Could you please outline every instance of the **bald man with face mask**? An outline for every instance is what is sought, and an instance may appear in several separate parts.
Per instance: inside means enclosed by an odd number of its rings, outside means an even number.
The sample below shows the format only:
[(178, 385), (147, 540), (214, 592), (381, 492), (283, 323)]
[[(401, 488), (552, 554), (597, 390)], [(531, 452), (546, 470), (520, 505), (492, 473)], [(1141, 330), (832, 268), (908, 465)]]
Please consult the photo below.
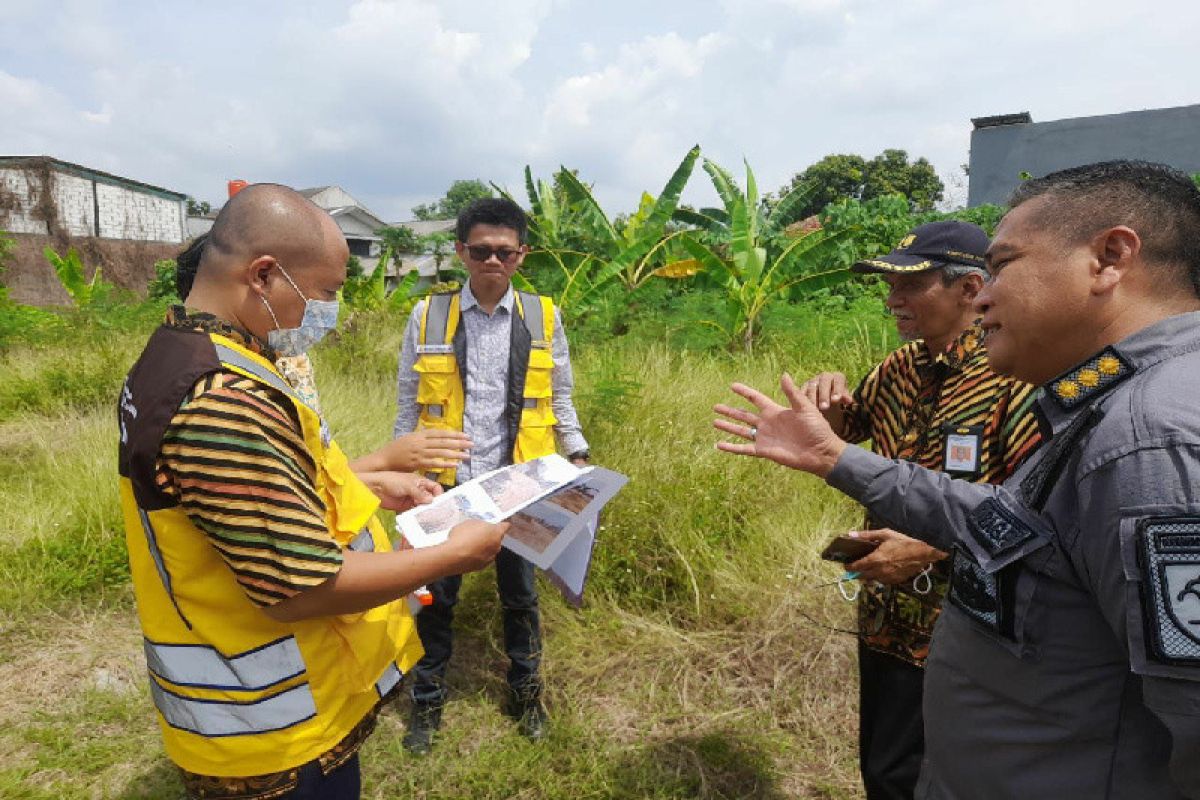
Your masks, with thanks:
[(274, 367), (277, 357), (300, 355), (335, 327), (348, 250), (342, 234), (329, 216), (286, 186), (255, 185), (241, 191), (221, 210), (205, 246), (186, 307), (173, 307), (130, 372), (119, 400), (121, 502), (152, 694), (169, 758), (181, 768), (191, 797), (359, 797), (358, 749), (373, 727), (378, 708), (393, 697), (402, 675), (422, 654), (404, 598), (417, 586), (492, 563), (506, 526), (473, 521), (456, 526), (446, 544), (419, 551), (395, 551), (374, 514), (380, 506), (398, 511), (432, 498), (441, 489), (410, 471), (411, 443), (395, 442), (351, 462), (332, 439), (323, 419)]

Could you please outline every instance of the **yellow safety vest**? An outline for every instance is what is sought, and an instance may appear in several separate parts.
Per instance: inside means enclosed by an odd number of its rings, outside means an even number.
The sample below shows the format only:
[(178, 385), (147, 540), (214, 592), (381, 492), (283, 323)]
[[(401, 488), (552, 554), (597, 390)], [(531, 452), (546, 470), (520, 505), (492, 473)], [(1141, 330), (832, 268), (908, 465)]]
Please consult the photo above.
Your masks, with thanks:
[[(283, 772), (312, 760), (341, 742), (423, 653), (407, 605), (402, 599), (365, 612), (286, 623), (274, 621), (251, 602), (216, 549), (177, 505), (149, 510), (143, 476), (137, 490), (129, 472), (147, 469), (153, 445), (145, 444), (141, 452), (122, 457), (121, 497), (131, 569), (151, 686), (168, 757), (185, 770), (202, 775), (237, 777)], [(127, 380), (121, 403), (122, 448), (128, 448), (140, 419), (155, 417), (154, 406), (177, 408), (182, 398), (162, 397), (163, 393), (191, 388), (160, 374), (172, 360), (172, 347), (181, 352), (174, 361), (193, 363), (192, 371), (209, 369), (205, 361), (273, 387), (288, 397), (299, 416), (304, 440), (317, 466), (317, 492), (324, 502), (330, 537), (351, 550), (385, 552), (392, 547), (374, 513), (380, 502), (352, 472), (342, 451), (325, 433), (320, 417), (303, 403), (270, 362), (223, 336), (194, 333), (202, 341), (180, 344), (180, 330), (169, 337), (156, 334)], [(141, 441), (154, 441), (153, 431)]]
[[(465, 406), (463, 382), (454, 347), (454, 338), (460, 322), (461, 292), (434, 294), (429, 297), (421, 317), (415, 371), (420, 375), (416, 400), (420, 407), (417, 429), (432, 428), (462, 431)], [(523, 292), (514, 292), (514, 305), (530, 337), (529, 359), (524, 368), (524, 383), (521, 411), (512, 453), (513, 463), (521, 463), (556, 452), (554, 426), (557, 422), (552, 409), (552, 373), (554, 365), (551, 347), (554, 333), (554, 306), (551, 298)], [(451, 468), (428, 473), (429, 477), (447, 486), (453, 486), (456, 481), (456, 469)], [(522, 366), (510, 356), (510, 376)]]

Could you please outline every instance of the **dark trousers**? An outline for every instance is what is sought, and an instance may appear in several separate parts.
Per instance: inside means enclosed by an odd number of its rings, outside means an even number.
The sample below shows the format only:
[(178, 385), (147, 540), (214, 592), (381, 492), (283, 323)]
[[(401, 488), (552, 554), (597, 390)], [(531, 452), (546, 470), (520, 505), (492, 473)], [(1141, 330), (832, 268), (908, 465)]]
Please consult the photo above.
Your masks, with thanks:
[(924, 751), (922, 704), (924, 669), (869, 648), (859, 643), (860, 692), (860, 767), (867, 800), (910, 800), (914, 795)]
[(296, 788), (281, 800), (360, 800), (361, 780), (359, 760), (357, 754), (332, 773), (325, 775), (315, 761), (305, 765), (300, 769)]
[[(498, 591), (502, 607), (504, 644), (511, 663), (507, 676), (509, 685), (517, 694), (532, 698), (540, 695), (541, 685), (538, 673), (541, 654), (540, 625), (533, 564), (503, 547), (496, 557), (495, 566)], [(435, 582), (428, 587), (433, 596), (433, 604), (422, 609), (416, 618), (417, 628), (425, 653), (413, 670), (412, 700), (420, 704), (442, 704), (446, 699), (445, 674), (452, 652), (454, 607), (457, 603), (462, 581), (462, 576), (449, 576)]]

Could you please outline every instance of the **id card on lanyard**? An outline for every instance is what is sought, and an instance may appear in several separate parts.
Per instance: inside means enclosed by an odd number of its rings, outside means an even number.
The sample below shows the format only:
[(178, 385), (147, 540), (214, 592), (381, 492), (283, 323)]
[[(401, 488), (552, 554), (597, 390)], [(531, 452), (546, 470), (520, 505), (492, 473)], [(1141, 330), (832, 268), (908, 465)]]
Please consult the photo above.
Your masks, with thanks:
[(947, 423), (943, 428), (944, 449), (943, 460), (943, 471), (958, 475), (976, 475), (980, 471), (983, 426), (961, 426)]

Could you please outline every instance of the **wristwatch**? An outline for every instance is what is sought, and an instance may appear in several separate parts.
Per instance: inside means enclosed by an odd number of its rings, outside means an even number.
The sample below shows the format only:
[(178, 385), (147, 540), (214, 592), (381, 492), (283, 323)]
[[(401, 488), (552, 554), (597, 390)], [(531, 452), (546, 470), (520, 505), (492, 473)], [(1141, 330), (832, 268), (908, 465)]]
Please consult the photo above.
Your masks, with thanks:
[(568, 459), (572, 461), (579, 460), (590, 461), (590, 452), (587, 448), (568, 455)]

